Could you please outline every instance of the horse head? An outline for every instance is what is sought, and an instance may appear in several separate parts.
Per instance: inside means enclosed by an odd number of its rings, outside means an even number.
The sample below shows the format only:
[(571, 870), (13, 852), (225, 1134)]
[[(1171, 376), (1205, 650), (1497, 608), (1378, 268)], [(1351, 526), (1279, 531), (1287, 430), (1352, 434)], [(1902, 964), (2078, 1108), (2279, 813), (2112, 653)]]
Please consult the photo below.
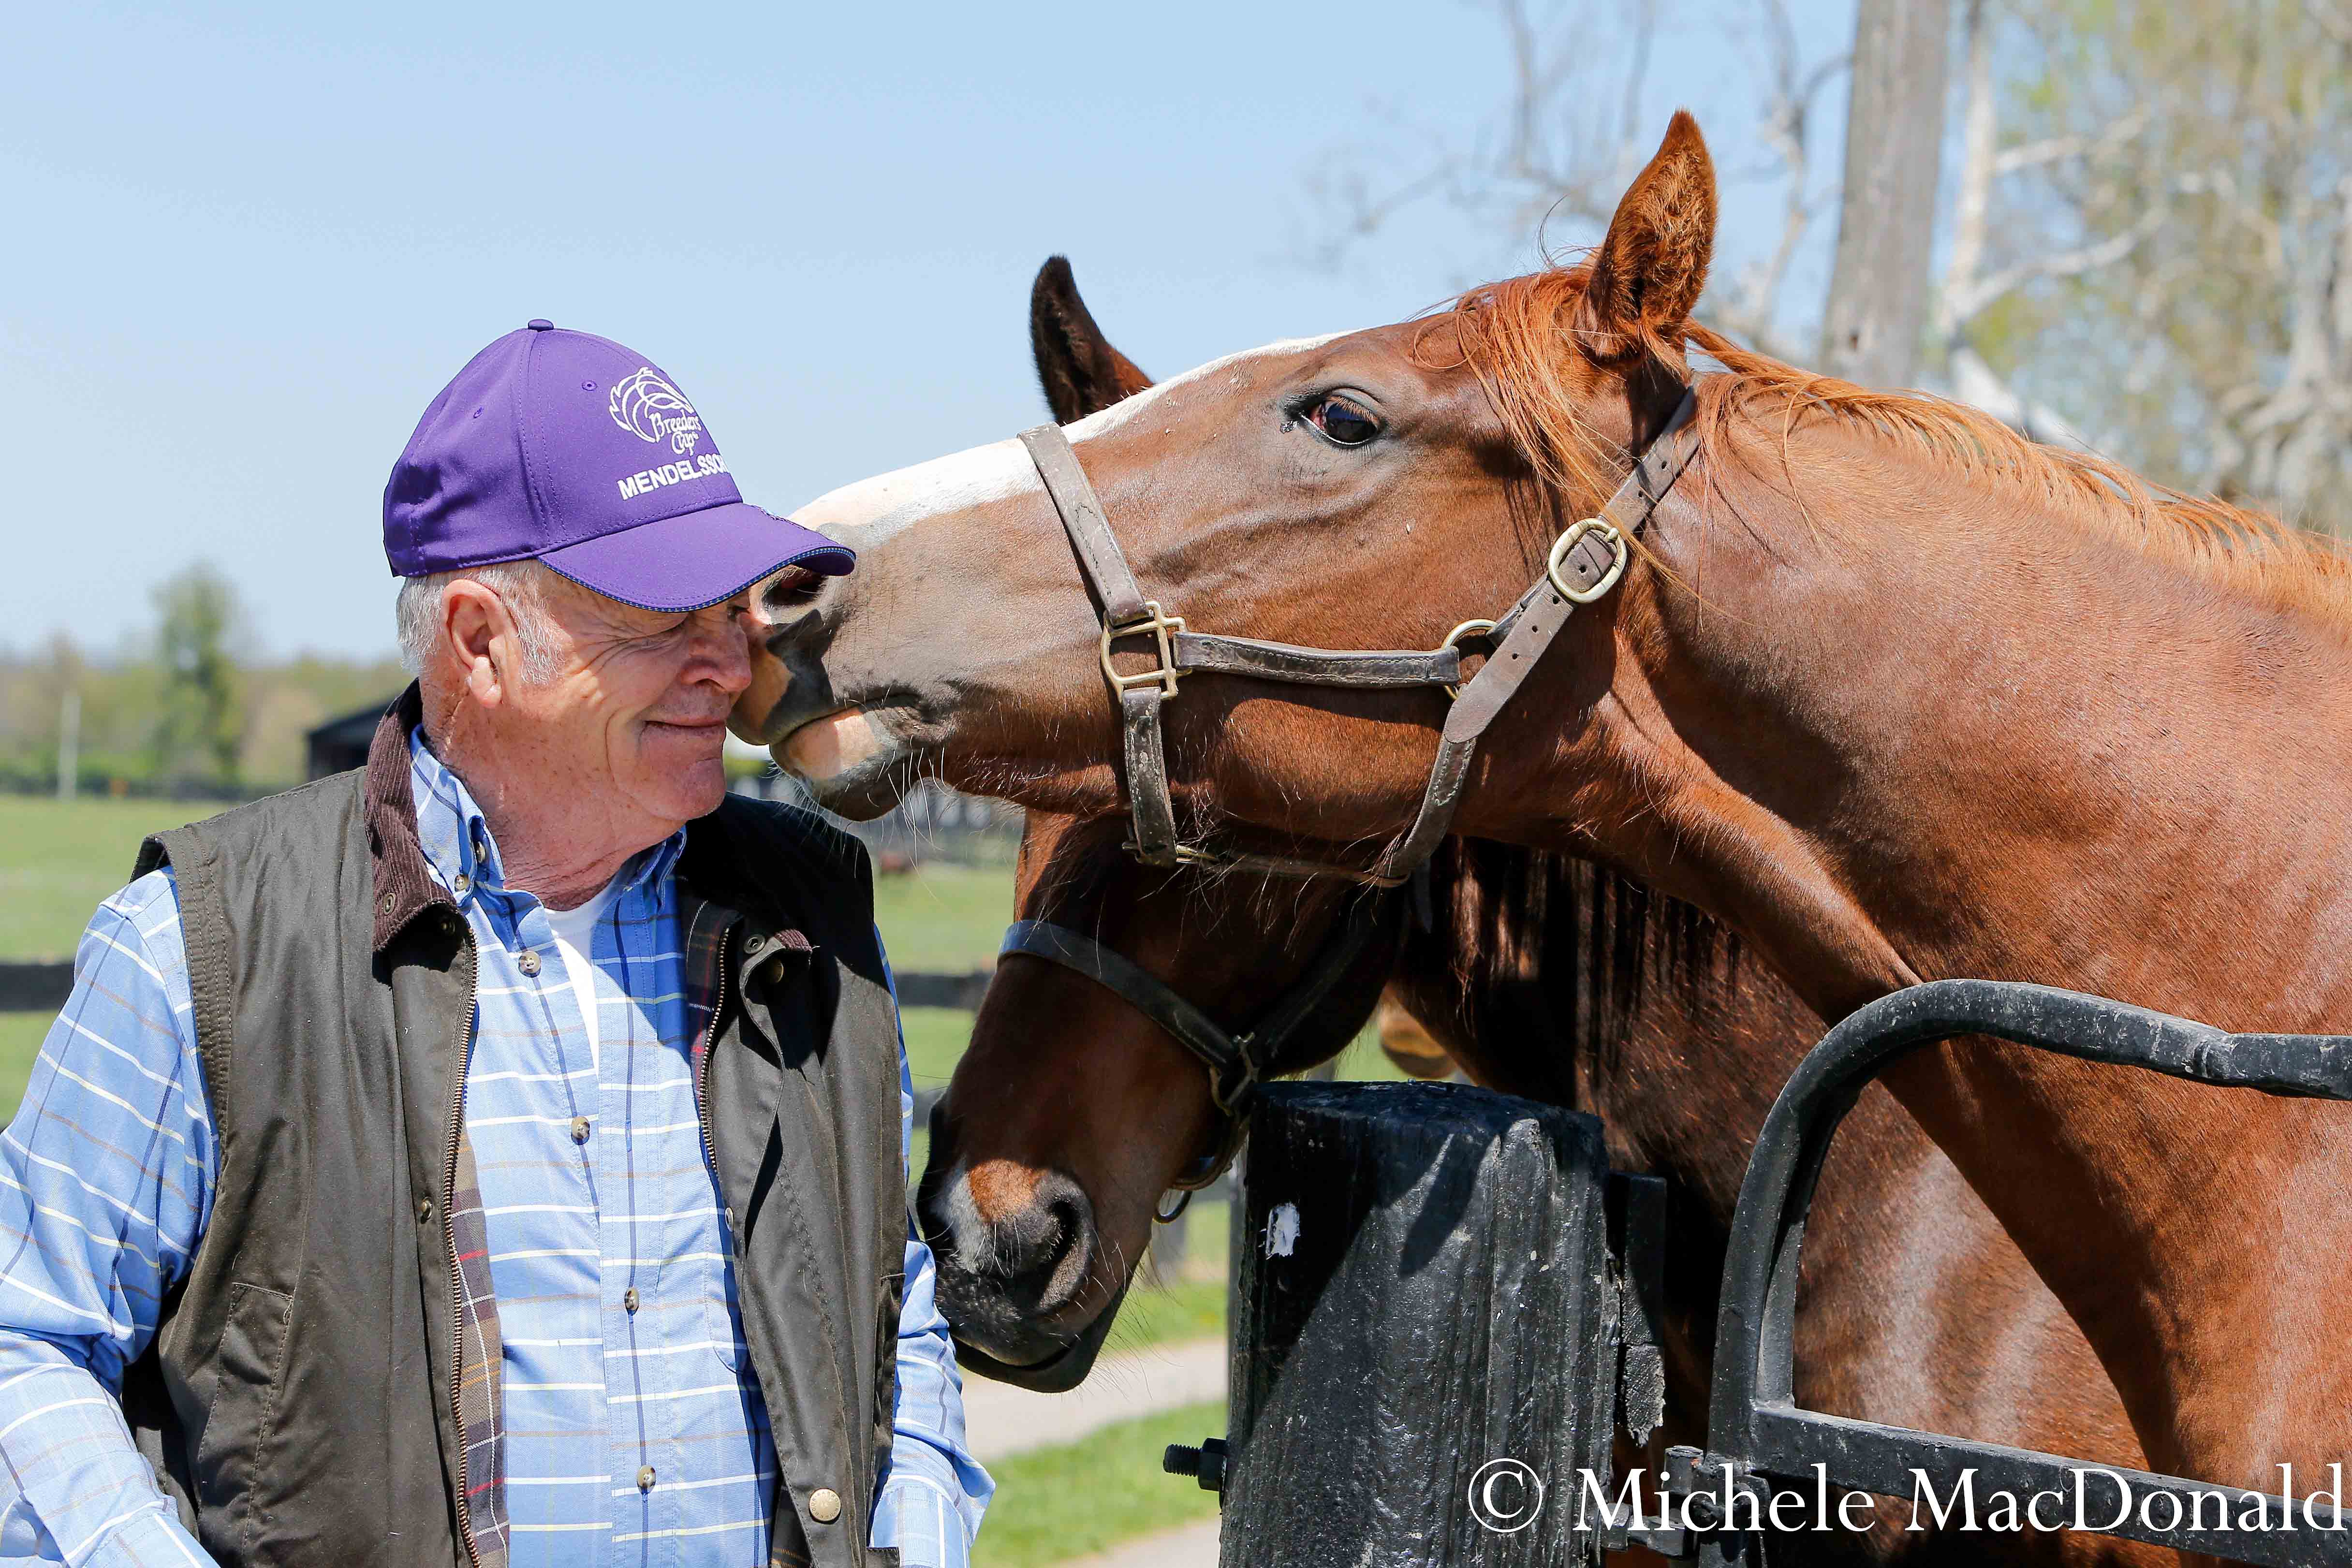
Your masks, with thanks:
[[(1002, 957), (947, 1093), (934, 1112), (917, 1212), (937, 1259), (939, 1302), (971, 1360), (997, 1375), (1061, 1388), (1083, 1377), (1148, 1242), (1156, 1207), (1171, 1186), (1212, 1176), (1237, 1128), (1217, 1101), (1204, 1065), (1147, 1011), (1077, 967), (1015, 950)], [(1076, 934), (1139, 969), (1231, 1034), (1246, 1037), (1318, 963), (1344, 920), (1367, 921), (1361, 938), (1340, 951), (1313, 1012), (1254, 1063), (1265, 1077), (1297, 1072), (1339, 1054), (1370, 1013), (1394, 955), (1400, 900), (1340, 883), (1159, 871), (1135, 866), (1120, 850), (1121, 823), (1030, 814), (1016, 873), (1016, 916)]]
[[(1460, 622), (1495, 615), (1518, 597), (1564, 524), (1598, 506), (1679, 404), (1687, 373), (1680, 330), (1704, 278), (1715, 212), (1712, 166), (1694, 122), (1679, 115), (1591, 263), (1473, 293), (1450, 313), (1334, 337), (1283, 342), (1223, 359), (1082, 415), (1065, 431), (1148, 595), (1197, 630), (1327, 647), (1436, 648)], [(763, 741), (833, 809), (857, 817), (885, 810), (919, 769), (1039, 808), (1092, 816), (1120, 809), (1117, 725), (1097, 653), (1102, 624), (1028, 450), (1006, 440), (842, 488), (795, 513), (860, 549), (860, 571), (845, 579), (782, 580), (759, 597), (777, 673), (737, 707), (738, 731)], [(1192, 677), (1166, 711), (1178, 799), (1216, 815), (1342, 842), (1392, 828), (1418, 798), (1446, 706), (1440, 691), (1316, 690), (1272, 703), (1260, 681)], [(1079, 308), (1039, 314), (1038, 334), (1063, 338), (1073, 374), (1115, 387), (1133, 366), (1107, 347)], [(1510, 388), (1528, 360), (1579, 410), (1572, 433)], [(1607, 611), (1571, 632), (1583, 648), (1606, 649)], [(1606, 670), (1606, 654), (1553, 664)]]

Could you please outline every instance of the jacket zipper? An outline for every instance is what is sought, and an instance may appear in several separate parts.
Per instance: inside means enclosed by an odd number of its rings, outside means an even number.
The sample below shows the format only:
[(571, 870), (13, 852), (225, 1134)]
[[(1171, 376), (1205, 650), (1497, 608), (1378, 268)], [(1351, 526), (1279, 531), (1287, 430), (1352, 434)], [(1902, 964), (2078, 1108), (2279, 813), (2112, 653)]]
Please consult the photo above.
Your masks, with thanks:
[[(709, 1112), (708, 1081), (710, 1057), (725, 1004), (728, 965), (726, 941), (722, 936), (719, 947), (717, 975), (709, 1018), (696, 1071), (696, 1095), (698, 1122), (708, 1166), (718, 1187), (718, 1174)], [(730, 1247), (735, 1245), (733, 1215), (728, 1212)], [(722, 1209), (728, 1208), (723, 1189), (719, 1190)]]
[(450, 1407), (457, 1437), (457, 1511), (461, 1540), (471, 1568), (479, 1568), (480, 1559), (470, 1516), (467, 1448), (462, 1406), (462, 1385), (464, 1360), (464, 1286), (454, 1227), (455, 1184), (462, 1134), (462, 1112), (466, 1079), (478, 1009), (479, 956), (468, 924), (466, 941), (472, 958), (472, 1004), (469, 1009), (451, 1094), (443, 1190), (445, 1197), (442, 1219), (446, 1254), (450, 1268), (453, 1322)]

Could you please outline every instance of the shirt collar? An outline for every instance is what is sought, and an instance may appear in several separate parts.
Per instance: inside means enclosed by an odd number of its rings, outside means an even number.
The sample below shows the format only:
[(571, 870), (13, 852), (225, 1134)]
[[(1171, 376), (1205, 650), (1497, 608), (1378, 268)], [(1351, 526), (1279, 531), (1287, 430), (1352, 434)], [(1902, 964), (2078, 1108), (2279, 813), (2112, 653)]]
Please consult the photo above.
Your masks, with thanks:
[[(477, 891), (505, 893), (504, 874), (496, 842), (479, 806), (461, 779), (431, 751), (420, 725), (410, 735), (412, 784), (420, 847), (431, 870), (463, 906)], [(625, 862), (617, 881), (623, 893), (656, 885), (671, 875), (685, 844), (686, 831), (683, 827), (667, 839)]]

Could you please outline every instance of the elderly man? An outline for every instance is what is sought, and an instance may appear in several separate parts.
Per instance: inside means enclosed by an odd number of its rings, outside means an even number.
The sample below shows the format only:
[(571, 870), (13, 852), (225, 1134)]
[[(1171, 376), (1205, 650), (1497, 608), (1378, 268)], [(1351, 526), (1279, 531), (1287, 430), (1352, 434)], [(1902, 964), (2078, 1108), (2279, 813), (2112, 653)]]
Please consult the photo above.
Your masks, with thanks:
[(0, 1149), (0, 1554), (81, 1563), (962, 1564), (992, 1483), (963, 1450), (960, 1390), (926, 1249), (908, 1227), (902, 1174), (911, 1096), (862, 852), (814, 818), (725, 793), (722, 722), (750, 676), (746, 590), (778, 570), (848, 571), (846, 549), (743, 503), (695, 408), (650, 363), (606, 340), (534, 321), (478, 354), (428, 408), (386, 488), (383, 521), (413, 685), (377, 732), (367, 767), (148, 841), (134, 883), (102, 905), (80, 945), (75, 986)]

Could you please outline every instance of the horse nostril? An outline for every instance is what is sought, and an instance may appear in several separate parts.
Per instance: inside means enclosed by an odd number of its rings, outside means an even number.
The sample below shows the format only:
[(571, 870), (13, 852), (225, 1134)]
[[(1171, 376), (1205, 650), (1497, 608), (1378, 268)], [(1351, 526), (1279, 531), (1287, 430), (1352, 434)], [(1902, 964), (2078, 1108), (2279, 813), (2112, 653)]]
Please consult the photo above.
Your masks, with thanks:
[(971, 1285), (992, 1291), (1024, 1315), (1048, 1315), (1073, 1302), (1082, 1293), (1095, 1260), (1097, 1235), (1091, 1201), (1077, 1182), (1064, 1173), (1050, 1171), (1037, 1175), (1024, 1202), (985, 1214), (968, 1180), (952, 1184), (950, 1190), (924, 1195), (935, 1200), (924, 1206), (927, 1229), (935, 1220), (950, 1245), (942, 1254), (942, 1268), (951, 1268)]

